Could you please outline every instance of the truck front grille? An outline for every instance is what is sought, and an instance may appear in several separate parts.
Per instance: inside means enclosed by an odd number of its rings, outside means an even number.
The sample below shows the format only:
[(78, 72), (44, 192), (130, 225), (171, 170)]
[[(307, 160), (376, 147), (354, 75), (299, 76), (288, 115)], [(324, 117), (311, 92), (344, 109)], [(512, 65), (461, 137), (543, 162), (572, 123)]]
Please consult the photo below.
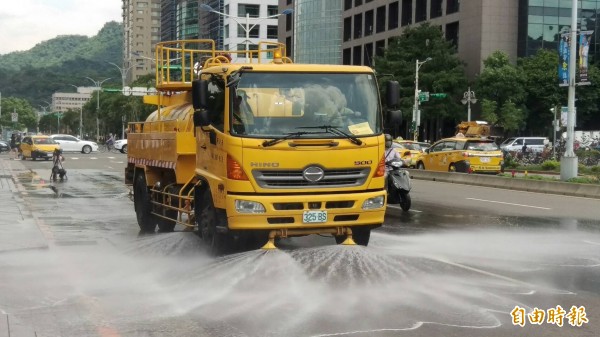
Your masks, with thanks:
[(304, 179), (302, 170), (253, 170), (252, 173), (259, 186), (263, 188), (277, 188), (281, 189), (288, 188), (322, 188), (358, 186), (363, 185), (370, 173), (370, 168), (354, 168), (350, 169), (325, 169), (323, 178), (315, 183)]

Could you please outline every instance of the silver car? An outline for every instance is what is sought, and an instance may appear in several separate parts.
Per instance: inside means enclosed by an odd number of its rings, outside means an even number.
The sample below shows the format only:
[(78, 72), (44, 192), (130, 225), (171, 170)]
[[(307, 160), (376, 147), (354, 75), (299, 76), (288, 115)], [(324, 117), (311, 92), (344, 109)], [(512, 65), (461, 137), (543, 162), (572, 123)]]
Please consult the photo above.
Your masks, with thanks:
[(71, 135), (61, 134), (55, 134), (50, 136), (54, 141), (60, 144), (61, 149), (65, 152), (79, 152), (87, 154), (98, 151), (98, 147), (97, 143), (90, 141), (82, 140), (76, 137)]

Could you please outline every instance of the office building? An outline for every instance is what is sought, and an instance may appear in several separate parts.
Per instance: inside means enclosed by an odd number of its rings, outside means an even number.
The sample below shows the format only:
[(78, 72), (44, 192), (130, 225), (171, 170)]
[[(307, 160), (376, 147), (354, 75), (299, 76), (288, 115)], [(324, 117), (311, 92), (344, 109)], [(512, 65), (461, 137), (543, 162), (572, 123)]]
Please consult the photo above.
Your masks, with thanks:
[[(258, 49), (258, 41), (278, 42), (278, 16), (280, 12), (276, 0), (208, 0), (203, 2), (215, 11), (211, 11), (200, 8), (200, 38), (215, 40), (218, 49), (227, 50), (244, 50), (248, 47), (251, 51)], [(232, 54), (232, 62), (248, 57), (245, 53)]]
[(161, 0), (123, 0), (122, 6), (122, 10), (124, 33), (124, 38), (123, 55), (124, 59), (122, 71), (126, 72), (125, 83), (129, 84), (134, 80), (143, 75), (150, 73), (154, 73), (154, 48), (161, 38)]
[[(511, 61), (516, 62), (516, 58), (532, 55), (540, 48), (557, 49), (560, 33), (570, 28), (572, 0), (386, 0), (350, 0), (326, 1), (300, 0), (279, 0), (280, 9), (291, 8), (295, 10), (293, 17), (279, 27), (279, 39), (287, 45), (291, 56), (303, 58), (297, 50), (312, 49), (312, 53), (317, 54), (337, 48), (343, 64), (360, 64), (373, 66), (374, 56), (381, 56), (388, 45), (391, 38), (401, 35), (403, 29), (427, 22), (440, 27), (446, 39), (452, 42), (457, 48), (458, 55), (466, 64), (466, 73), (472, 79), (483, 69), (483, 60), (498, 49), (507, 53)], [(333, 35), (325, 39), (323, 34), (315, 34), (312, 39), (305, 39), (301, 34), (318, 28), (318, 19), (324, 20), (323, 10), (306, 10), (312, 2), (323, 3), (333, 3), (342, 5), (341, 17), (342, 25), (338, 32), (342, 43), (337, 43)], [(578, 0), (579, 7), (579, 29), (594, 31), (590, 45), (590, 62), (598, 51), (600, 0)], [(313, 17), (299, 22), (301, 17), (308, 15)]]
[(96, 87), (77, 87), (77, 93), (70, 93), (56, 92), (52, 94), (52, 99), (50, 111), (55, 112), (65, 112), (69, 110), (74, 110), (78, 111), (88, 102), (89, 102), (92, 96), (95, 91), (100, 89)]

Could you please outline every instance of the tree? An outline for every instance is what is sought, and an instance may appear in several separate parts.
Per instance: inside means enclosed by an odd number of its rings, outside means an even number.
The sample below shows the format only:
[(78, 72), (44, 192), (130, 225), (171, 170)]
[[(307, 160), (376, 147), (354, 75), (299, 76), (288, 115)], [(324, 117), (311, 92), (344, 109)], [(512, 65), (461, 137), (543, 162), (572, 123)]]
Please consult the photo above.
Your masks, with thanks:
[[(15, 129), (22, 130), (26, 128), (29, 132), (37, 129), (37, 115), (33, 107), (24, 99), (13, 97), (3, 98), (1, 103), (2, 105), (2, 115), (0, 120), (0, 124), (4, 127), (11, 127)], [(18, 122), (12, 122), (12, 114), (14, 111), (18, 116)]]
[(482, 114), (492, 118), (496, 121), (495, 125), (499, 125), (503, 127), (506, 132), (513, 132), (525, 128), (525, 116), (524, 103), (527, 96), (524, 85), (525, 81), (525, 77), (517, 67), (510, 64), (507, 54), (501, 51), (496, 51), (489, 56), (484, 62), (484, 69), (477, 80), (477, 91), (481, 99), (496, 103), (494, 104), (487, 103), (482, 105)]
[(39, 128), (40, 132), (47, 134), (58, 133), (57, 124), (57, 118), (55, 114), (48, 114), (41, 116), (39, 122)]
[[(431, 99), (427, 102), (423, 102), (420, 107), (421, 111), (422, 125), (425, 125), (425, 131), (429, 130), (428, 138), (433, 139), (442, 136), (437, 132), (445, 122), (454, 125), (463, 118), (459, 117), (464, 113), (464, 108), (460, 103), (460, 99), (467, 84), (463, 62), (459, 60), (454, 46), (449, 42), (445, 40), (442, 32), (439, 27), (427, 23), (413, 28), (406, 28), (399, 37), (391, 39), (383, 57), (376, 57), (375, 62), (377, 74), (381, 77), (385, 76), (385, 81), (392, 79), (399, 81), (401, 88), (400, 108), (403, 112), (404, 120), (410, 124), (414, 102), (415, 78), (415, 66), (417, 60), (423, 61), (430, 57), (430, 61), (422, 65), (419, 71), (419, 89), (433, 93), (446, 93), (448, 97)], [(382, 88), (384, 83), (380, 83)]]
[(524, 75), (524, 85), (527, 93), (526, 104), (528, 111), (528, 115), (526, 121), (528, 132), (532, 135), (551, 134), (553, 114), (550, 109), (566, 105), (567, 93), (566, 89), (558, 86), (557, 68), (559, 60), (557, 51), (543, 49), (539, 49), (536, 54), (528, 57), (518, 59), (518, 67)]
[(79, 135), (79, 128), (80, 110), (74, 110), (70, 109), (63, 113), (60, 120), (61, 130), (63, 130), (59, 132), (64, 132), (70, 134)]

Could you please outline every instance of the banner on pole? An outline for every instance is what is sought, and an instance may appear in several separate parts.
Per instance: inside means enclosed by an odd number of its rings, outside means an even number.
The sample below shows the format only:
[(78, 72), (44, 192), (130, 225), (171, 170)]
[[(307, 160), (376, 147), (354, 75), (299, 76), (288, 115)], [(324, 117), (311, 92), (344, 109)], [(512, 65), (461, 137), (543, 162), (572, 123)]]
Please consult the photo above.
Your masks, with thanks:
[(560, 40), (559, 47), (559, 63), (558, 68), (559, 82), (559, 86), (569, 86), (569, 69), (568, 64), (569, 66), (570, 50), (570, 33), (563, 33)]
[(589, 49), (591, 40), (591, 36), (594, 31), (582, 31), (579, 36), (579, 68), (580, 82), (577, 84), (591, 84), (588, 78), (588, 63)]
[[(567, 127), (568, 115), (568, 107), (566, 106), (562, 106), (564, 107), (561, 107), (560, 126), (565, 127)], [(574, 127), (577, 126), (576, 119), (577, 108), (575, 106), (574, 111), (574, 119), (575, 123)]]

